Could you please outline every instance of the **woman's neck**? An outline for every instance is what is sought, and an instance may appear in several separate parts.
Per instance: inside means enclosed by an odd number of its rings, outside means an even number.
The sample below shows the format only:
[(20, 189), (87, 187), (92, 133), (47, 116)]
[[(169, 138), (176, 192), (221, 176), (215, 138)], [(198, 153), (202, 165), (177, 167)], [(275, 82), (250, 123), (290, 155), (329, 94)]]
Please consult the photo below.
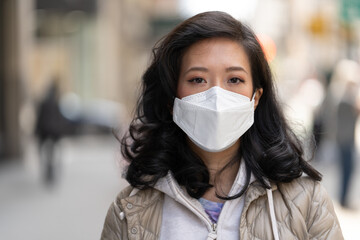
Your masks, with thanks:
[[(215, 191), (222, 196), (228, 195), (235, 180), (239, 167), (240, 162), (236, 161), (235, 163), (228, 167), (224, 169), (227, 164), (237, 156), (240, 143), (240, 139), (233, 145), (224, 151), (218, 152), (208, 152), (201, 149), (191, 142), (190, 145), (193, 150), (203, 161), (208, 169), (210, 176), (209, 183), (215, 186), (209, 189), (204, 195), (203, 198), (212, 201), (218, 202), (222, 202), (222, 200), (216, 197)], [(219, 176), (218, 172), (222, 170), (223, 170)]]

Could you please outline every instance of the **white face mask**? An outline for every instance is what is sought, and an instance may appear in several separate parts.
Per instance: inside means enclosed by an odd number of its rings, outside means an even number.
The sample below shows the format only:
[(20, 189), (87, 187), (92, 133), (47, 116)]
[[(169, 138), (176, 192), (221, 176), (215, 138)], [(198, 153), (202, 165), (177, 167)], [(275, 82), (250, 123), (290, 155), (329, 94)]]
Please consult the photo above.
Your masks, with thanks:
[(181, 99), (175, 98), (173, 113), (173, 120), (187, 135), (194, 143), (205, 151), (214, 152), (218, 152), (226, 149), (233, 145), (252, 125), (254, 121), (254, 96), (251, 100), (247, 97), (240, 94), (225, 90), (219, 87), (213, 87), (205, 91), (185, 97)]

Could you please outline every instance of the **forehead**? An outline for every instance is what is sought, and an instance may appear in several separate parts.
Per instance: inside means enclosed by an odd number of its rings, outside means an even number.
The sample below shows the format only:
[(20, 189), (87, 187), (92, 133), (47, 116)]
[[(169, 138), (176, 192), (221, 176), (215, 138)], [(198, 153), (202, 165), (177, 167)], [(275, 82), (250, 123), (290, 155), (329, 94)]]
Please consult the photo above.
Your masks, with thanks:
[(239, 64), (246, 69), (250, 70), (250, 65), (248, 57), (244, 48), (239, 42), (231, 39), (225, 38), (212, 38), (208, 39), (201, 40), (191, 45), (184, 53), (182, 60), (182, 69), (188, 65), (199, 64), (205, 64), (228, 65)]

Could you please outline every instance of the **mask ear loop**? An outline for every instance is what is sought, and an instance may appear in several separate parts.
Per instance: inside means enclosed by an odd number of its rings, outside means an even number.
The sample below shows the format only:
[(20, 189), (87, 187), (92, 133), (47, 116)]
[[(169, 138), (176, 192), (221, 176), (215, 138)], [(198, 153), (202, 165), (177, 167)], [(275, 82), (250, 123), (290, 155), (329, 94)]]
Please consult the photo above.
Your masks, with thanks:
[(254, 101), (256, 94), (256, 90), (255, 90), (253, 95), (251, 101)]
[(256, 90), (255, 89), (251, 102), (254, 102), (254, 111), (257, 107), (257, 105), (255, 103)]

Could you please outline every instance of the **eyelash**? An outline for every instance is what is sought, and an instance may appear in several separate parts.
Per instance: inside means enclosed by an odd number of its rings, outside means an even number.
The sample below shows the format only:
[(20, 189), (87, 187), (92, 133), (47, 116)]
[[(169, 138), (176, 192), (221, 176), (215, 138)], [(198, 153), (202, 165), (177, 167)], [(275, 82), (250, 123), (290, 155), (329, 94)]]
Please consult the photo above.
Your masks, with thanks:
[[(228, 80), (230, 81), (228, 82), (232, 83), (236, 83), (243, 82), (241, 83), (245, 82), (243, 79), (236, 77), (234, 77)], [(236, 80), (236, 82), (231, 81), (233, 80)]]
[[(195, 77), (197, 78), (193, 78), (187, 81), (190, 81), (188, 82), (200, 84), (201, 83), (206, 82), (203, 78), (199, 77)], [(199, 79), (200, 81), (201, 82), (198, 81)]]
[[(189, 82), (198, 84), (206, 82), (206, 80), (200, 77), (195, 77), (197, 78), (193, 78), (187, 81)], [(245, 82), (243, 79), (236, 77), (232, 77), (234, 78), (231, 78), (227, 81), (233, 84), (236, 84), (242, 82), (242, 83)], [(234, 79), (235, 81), (235, 82), (233, 81)]]

